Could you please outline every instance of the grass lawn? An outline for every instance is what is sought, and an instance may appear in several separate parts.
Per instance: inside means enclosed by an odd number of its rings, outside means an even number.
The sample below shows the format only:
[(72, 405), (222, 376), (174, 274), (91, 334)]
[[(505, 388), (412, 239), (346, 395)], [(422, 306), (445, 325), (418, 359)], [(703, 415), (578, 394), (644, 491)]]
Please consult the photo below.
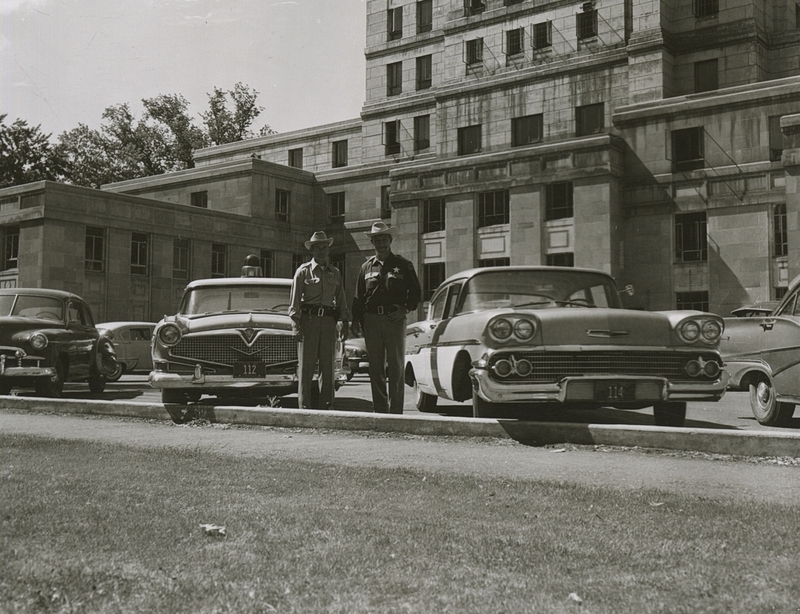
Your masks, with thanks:
[[(537, 481), (495, 481), (370, 468), (352, 468), (274, 458), (258, 459), (183, 450), (147, 449), (0, 434), (0, 612), (172, 612), (511, 613), (767, 613), (797, 612), (800, 605), (800, 511), (789, 506), (719, 501), (647, 490), (623, 495), (616, 490)], [(226, 536), (206, 536), (202, 522), (225, 526)]]

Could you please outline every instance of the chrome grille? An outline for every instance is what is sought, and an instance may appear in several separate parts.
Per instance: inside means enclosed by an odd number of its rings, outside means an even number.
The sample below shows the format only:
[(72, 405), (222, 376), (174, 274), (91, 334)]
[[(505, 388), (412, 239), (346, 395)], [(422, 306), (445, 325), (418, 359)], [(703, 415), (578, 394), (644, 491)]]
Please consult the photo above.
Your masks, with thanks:
[(242, 337), (237, 334), (226, 334), (222, 335), (196, 336), (185, 337), (169, 351), (172, 357), (196, 361), (230, 365), (239, 361), (263, 362), (269, 365), (293, 361), (297, 361), (297, 341), (292, 335), (285, 335), (263, 334), (256, 338), (251, 346), (247, 345)]
[[(508, 383), (523, 381), (557, 381), (565, 377), (587, 375), (619, 375), (663, 377), (672, 380), (701, 380), (705, 378), (691, 378), (684, 372), (684, 365), (691, 358), (697, 358), (701, 353), (689, 355), (670, 352), (639, 352), (635, 351), (603, 352), (499, 352), (493, 355), (489, 363), (490, 367), (503, 358), (509, 359), (513, 355), (515, 360), (527, 359), (533, 366), (531, 374), (525, 378), (515, 375), (502, 378), (490, 371), (495, 381)], [(705, 360), (719, 360), (715, 354), (702, 354)]]

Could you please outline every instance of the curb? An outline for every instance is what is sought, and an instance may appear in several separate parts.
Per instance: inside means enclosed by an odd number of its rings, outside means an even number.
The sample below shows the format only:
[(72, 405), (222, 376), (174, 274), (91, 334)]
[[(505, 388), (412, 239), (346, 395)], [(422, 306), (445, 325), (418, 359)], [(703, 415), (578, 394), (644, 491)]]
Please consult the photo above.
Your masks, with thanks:
[[(612, 446), (654, 448), (743, 456), (800, 457), (800, 432), (775, 432), (629, 425), (585, 424), (432, 416), (378, 414), (348, 411), (325, 411), (277, 408), (226, 406), (200, 406), (200, 417), (214, 423), (280, 427), (383, 432), (430, 436), (486, 437), (512, 439), (526, 445), (540, 446), (550, 444), (607, 445)], [(56, 400), (12, 396), (3, 398), (0, 406), (4, 409), (59, 414), (102, 415), (171, 421), (171, 416), (163, 404), (60, 399)]]

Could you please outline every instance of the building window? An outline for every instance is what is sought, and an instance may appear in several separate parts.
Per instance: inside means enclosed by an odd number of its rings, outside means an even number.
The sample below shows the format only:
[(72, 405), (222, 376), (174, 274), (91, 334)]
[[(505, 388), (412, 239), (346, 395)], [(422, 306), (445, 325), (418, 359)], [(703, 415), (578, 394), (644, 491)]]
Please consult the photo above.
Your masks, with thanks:
[(345, 167), (348, 165), (348, 140), (340, 140), (332, 143), (332, 168)]
[(288, 165), (291, 167), (301, 169), (303, 168), (303, 148), (296, 148), (288, 151)]
[(381, 186), (381, 208), (380, 215), (382, 219), (387, 219), (391, 218), (390, 188), (390, 186)]
[[(292, 272), (296, 271), (299, 266), (303, 264), (310, 259), (310, 254), (292, 254)], [(293, 273), (292, 275), (289, 277), (293, 277)]]
[(274, 269), (274, 253), (272, 250), (260, 249), (260, 263), (262, 270), (262, 274), (266, 277), (274, 277), (275, 274)]
[(345, 192), (336, 192), (328, 195), (329, 205), (329, 209), (331, 221), (343, 221), (345, 214)]
[(576, 107), (576, 136), (585, 136), (595, 134), (602, 133), (604, 129), (604, 103), (599, 103)]
[(134, 232), (131, 236), (131, 275), (144, 276), (149, 275), (149, 235), (144, 233), (138, 233)]
[(387, 96), (394, 96), (400, 94), (402, 91), (402, 62), (395, 62), (387, 65)]
[[(105, 229), (100, 227), (86, 227), (85, 236), (85, 270), (90, 271), (100, 272), (104, 271), (104, 261)], [(8, 245), (6, 245), (6, 263), (9, 263), (8, 250)], [(12, 268), (7, 266), (6, 268)]]
[(387, 40), (392, 41), (402, 38), (402, 30), (403, 26), (402, 21), (402, 6), (387, 10)]
[(432, 84), (432, 55), (427, 55), (416, 58), (416, 89), (421, 90), (430, 88)]
[(676, 308), (679, 310), (690, 310), (709, 311), (709, 295), (708, 291), (694, 291), (692, 292), (680, 292), (676, 293)]
[(483, 60), (482, 54), (483, 48), (483, 38), (477, 38), (465, 42), (465, 62), (469, 65), (481, 64)]
[(574, 267), (574, 253), (569, 252), (549, 254), (546, 257), (546, 266), (570, 267)]
[(481, 125), (458, 128), (458, 155), (466, 155), (481, 152)]
[(512, 146), (515, 147), (541, 142), (543, 137), (543, 114), (536, 114), (512, 119), (511, 125), (512, 129)]
[(478, 228), (510, 223), (509, 222), (509, 194), (507, 190), (499, 190), (489, 192), (479, 193), (478, 198)]
[(389, 121), (384, 123), (384, 137), (385, 155), (396, 155), (400, 153), (401, 149), (401, 145), (399, 140), (400, 126), (400, 120)]
[(445, 231), (445, 202), (443, 198), (427, 199), (423, 205), (423, 233), (428, 233), (441, 231)]
[(578, 40), (585, 40), (595, 38), (597, 35), (597, 11), (591, 7), (590, 9), (576, 14), (576, 22), (577, 36)]
[(786, 204), (775, 204), (773, 212), (774, 242), (774, 256), (788, 256), (788, 240), (787, 221)]
[(208, 208), (208, 191), (198, 191), (190, 194), (190, 200), (191, 206), (203, 208)]
[(480, 259), (478, 262), (478, 266), (481, 268), (485, 268), (506, 266), (510, 265), (510, 257), (499, 257), (497, 258)]
[(706, 212), (695, 212), (675, 215), (676, 257), (676, 262), (694, 262), (707, 261), (707, 251)]
[(181, 238), (174, 238), (173, 245), (173, 266), (172, 279), (186, 280), (190, 279), (190, 249), (191, 245), (189, 239)]
[(3, 240), (4, 270), (18, 268), (19, 248), (19, 240), (20, 230), (19, 226), (7, 226), (3, 227)]
[(280, 189), (276, 189), (275, 194), (275, 214), (276, 220), (287, 222), (289, 221), (290, 198), (291, 193), (288, 191)]
[(414, 118), (414, 151), (417, 152), (430, 148), (430, 115), (422, 115)]
[(779, 287), (775, 287), (775, 300), (779, 301), (784, 298), (788, 290), (788, 286), (777, 286)]
[(702, 126), (700, 127), (672, 131), (672, 160), (673, 172), (679, 172), (693, 170), (705, 167), (703, 140), (704, 130)]
[(446, 278), (444, 261), (434, 263), (425, 263), (423, 269), (423, 301), (429, 301), (436, 290)]
[(769, 151), (770, 161), (780, 161), (781, 159), (784, 145), (783, 136), (780, 125), (780, 120), (781, 116), (772, 116), (768, 118), (769, 142)]
[(212, 243), (211, 250), (211, 277), (216, 278), (227, 277), (227, 245), (218, 243)]
[(694, 63), (694, 91), (698, 92), (713, 91), (718, 89), (718, 59), (711, 59)]
[(506, 32), (506, 56), (512, 56), (522, 54), (524, 49), (524, 28), (517, 28)]
[(420, 33), (430, 32), (432, 29), (432, 24), (433, 20), (432, 15), (432, 10), (433, 0), (421, 0), (417, 2), (417, 32)]
[(546, 185), (545, 194), (545, 221), (550, 221), (574, 217), (573, 202), (573, 186), (572, 182), (558, 182)]
[(719, 12), (719, 0), (693, 0), (693, 12), (696, 17), (700, 18), (717, 16)]
[(468, 16), (476, 15), (482, 13), (486, 7), (483, 0), (464, 0), (465, 15)]
[(533, 49), (538, 50), (548, 48), (552, 46), (552, 30), (551, 21), (545, 21), (547, 22), (538, 23), (533, 25)]

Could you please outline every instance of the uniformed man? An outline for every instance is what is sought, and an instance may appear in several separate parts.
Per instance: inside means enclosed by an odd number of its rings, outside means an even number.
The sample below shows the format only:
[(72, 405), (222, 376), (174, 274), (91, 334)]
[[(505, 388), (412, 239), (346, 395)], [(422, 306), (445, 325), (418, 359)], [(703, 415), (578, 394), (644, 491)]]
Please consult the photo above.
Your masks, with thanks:
[[(289, 312), (298, 341), (299, 374), (298, 395), (298, 408), (332, 409), (335, 389), (334, 374), (335, 351), (337, 340), (337, 322), (341, 320), (343, 338), (347, 338), (350, 320), (340, 271), (329, 263), (329, 250), (334, 238), (327, 238), (325, 232), (317, 231), (304, 245), (312, 253), (312, 260), (299, 266), (293, 278)], [(318, 385), (312, 380), (318, 364), (319, 371), (319, 402), (315, 403), (316, 394), (312, 395), (312, 386)]]
[(374, 412), (403, 414), (404, 394), (404, 366), (406, 331), (406, 315), (416, 309), (421, 297), (421, 288), (412, 263), (407, 259), (392, 252), (391, 245), (396, 229), (378, 221), (365, 235), (369, 237), (376, 253), (362, 265), (357, 282), (353, 306), (354, 329), (363, 331), (368, 359)]

